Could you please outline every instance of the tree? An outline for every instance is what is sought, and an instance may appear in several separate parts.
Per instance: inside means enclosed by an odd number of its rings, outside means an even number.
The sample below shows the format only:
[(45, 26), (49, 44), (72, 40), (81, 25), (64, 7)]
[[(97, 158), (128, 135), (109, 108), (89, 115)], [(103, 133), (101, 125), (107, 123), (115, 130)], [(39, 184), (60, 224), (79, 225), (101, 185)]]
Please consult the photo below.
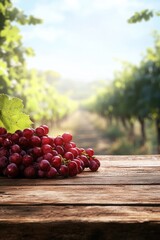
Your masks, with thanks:
[(25, 65), (25, 56), (35, 54), (31, 48), (27, 48), (23, 46), (22, 37), (19, 30), (18, 25), (35, 24), (41, 23), (43, 21), (31, 15), (29, 16), (25, 15), (24, 12), (13, 6), (12, 0), (1, 0), (0, 5), (0, 92), (3, 93), (12, 94), (14, 86), (18, 83), (24, 71)]
[(139, 12), (136, 12), (128, 19), (128, 23), (135, 23), (143, 21), (141, 20), (148, 21), (154, 16), (160, 16), (160, 11), (157, 11), (146, 9), (143, 10)]

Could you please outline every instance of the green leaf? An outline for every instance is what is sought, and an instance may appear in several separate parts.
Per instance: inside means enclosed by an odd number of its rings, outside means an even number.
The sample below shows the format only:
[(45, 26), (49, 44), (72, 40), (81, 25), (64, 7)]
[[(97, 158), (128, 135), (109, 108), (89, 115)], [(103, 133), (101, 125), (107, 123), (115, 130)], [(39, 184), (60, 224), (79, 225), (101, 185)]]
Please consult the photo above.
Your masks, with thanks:
[(141, 22), (143, 20), (147, 21), (154, 16), (155, 13), (151, 10), (146, 9), (144, 10), (140, 11), (142, 12), (135, 12), (133, 16), (128, 19), (128, 23), (132, 23)]
[(24, 106), (22, 100), (18, 98), (14, 97), (11, 97), (5, 94), (0, 94), (0, 126), (4, 127), (6, 128), (8, 132), (12, 133), (19, 129), (20, 130), (22, 130), (31, 126), (32, 122), (27, 114), (26, 115), (23, 111)]

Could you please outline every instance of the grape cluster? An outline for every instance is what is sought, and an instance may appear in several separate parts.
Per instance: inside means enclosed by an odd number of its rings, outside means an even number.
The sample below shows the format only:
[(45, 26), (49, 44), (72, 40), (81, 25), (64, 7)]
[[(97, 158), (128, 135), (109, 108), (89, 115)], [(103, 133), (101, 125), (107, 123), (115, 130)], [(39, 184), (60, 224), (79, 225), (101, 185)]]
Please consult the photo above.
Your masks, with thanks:
[(38, 177), (41, 178), (69, 177), (73, 177), (80, 173), (86, 168), (88, 168), (92, 171), (97, 171), (100, 166), (100, 162), (94, 155), (94, 150), (91, 148), (86, 149), (77, 147), (75, 143), (72, 140), (72, 135), (69, 133), (64, 133), (56, 137), (52, 137), (48, 135), (49, 129), (47, 125), (42, 125), (34, 129), (32, 128), (27, 128), (22, 131), (18, 130), (13, 133), (8, 133), (4, 127), (0, 127), (0, 175), (1, 175), (13, 178), (19, 177), (34, 178)]

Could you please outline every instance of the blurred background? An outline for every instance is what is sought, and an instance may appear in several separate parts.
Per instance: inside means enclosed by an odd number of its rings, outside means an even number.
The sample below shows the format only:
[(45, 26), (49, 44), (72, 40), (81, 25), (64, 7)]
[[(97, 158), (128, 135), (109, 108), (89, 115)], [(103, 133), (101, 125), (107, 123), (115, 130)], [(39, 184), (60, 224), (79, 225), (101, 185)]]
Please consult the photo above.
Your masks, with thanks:
[(50, 128), (50, 135), (55, 136), (67, 131), (73, 134), (73, 139), (79, 147), (93, 147), (96, 154), (147, 154), (160, 153), (160, 7), (157, 0), (111, 0), (30, 0), (26, 1), (20, 0), (0, 0), (0, 92), (21, 98), (25, 107), (25, 112), (29, 114), (35, 126), (46, 123)]

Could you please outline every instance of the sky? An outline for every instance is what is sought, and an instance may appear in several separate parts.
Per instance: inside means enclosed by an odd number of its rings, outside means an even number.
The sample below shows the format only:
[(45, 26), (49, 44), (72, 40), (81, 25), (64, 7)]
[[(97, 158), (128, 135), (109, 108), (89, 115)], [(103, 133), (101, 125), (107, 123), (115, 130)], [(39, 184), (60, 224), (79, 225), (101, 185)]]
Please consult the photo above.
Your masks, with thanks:
[(109, 80), (113, 79), (115, 71), (121, 69), (121, 61), (128, 61), (134, 64), (138, 64), (142, 58), (147, 48), (153, 46), (153, 39), (152, 34), (153, 30), (160, 30), (160, 18), (155, 17), (148, 22), (143, 22), (135, 24), (128, 24), (127, 19), (132, 16), (134, 12), (142, 10), (147, 8), (160, 10), (159, 0), (33, 0), (13, 0), (14, 4), (21, 9), (27, 14), (31, 14), (42, 19), (44, 23), (34, 26), (29, 26), (21, 27), (21, 32), (23, 36), (23, 41), (25, 46), (34, 48), (35, 53), (35, 57), (27, 59), (27, 64), (29, 68), (36, 68), (40, 70), (46, 70), (50, 69), (54, 71), (59, 72), (62, 78), (71, 79), (76, 81)]

